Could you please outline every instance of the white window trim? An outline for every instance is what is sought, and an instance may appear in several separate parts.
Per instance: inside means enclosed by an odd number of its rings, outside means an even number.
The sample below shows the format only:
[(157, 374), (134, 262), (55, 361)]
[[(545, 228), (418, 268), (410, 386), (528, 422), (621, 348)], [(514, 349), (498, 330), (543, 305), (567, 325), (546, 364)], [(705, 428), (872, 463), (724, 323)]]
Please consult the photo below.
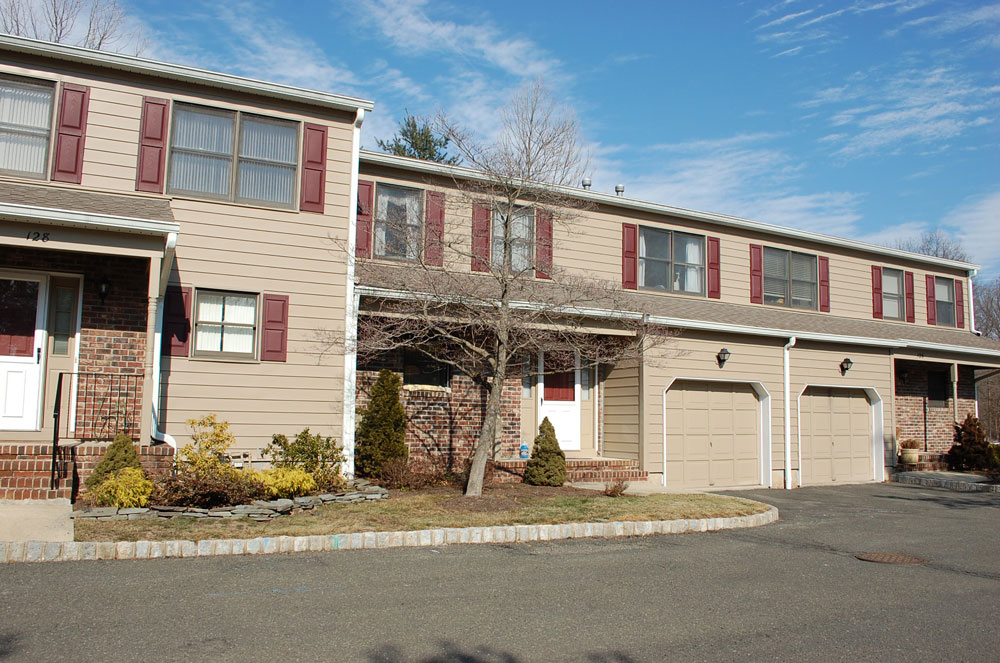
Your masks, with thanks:
[[(882, 307), (883, 319), (902, 321), (906, 320), (906, 300), (905, 271), (900, 269), (885, 267), (882, 268)], [(885, 277), (887, 272), (893, 272), (898, 273), (899, 277), (900, 291), (897, 295), (888, 295), (885, 287), (886, 279)], [(899, 316), (890, 316), (886, 314), (886, 299), (897, 299), (899, 306)]]
[[(650, 260), (655, 262), (667, 264), (667, 288), (660, 288), (653, 286), (647, 286), (643, 283), (637, 282), (638, 288), (652, 292), (664, 292), (674, 294), (705, 297), (707, 293), (707, 281), (708, 277), (707, 260), (707, 237), (699, 234), (640, 225), (637, 241), (637, 281), (643, 261)], [(702, 262), (699, 266), (692, 263), (681, 262), (674, 260), (675, 245), (674, 238), (677, 235), (700, 239), (702, 247)], [(673, 269), (677, 265), (701, 267), (701, 291), (695, 292), (673, 288)], [(641, 236), (644, 231), (667, 234), (669, 238), (669, 257), (665, 259), (660, 257), (650, 256), (644, 256), (641, 252), (642, 243)]]
[[(372, 254), (375, 259), (412, 263), (419, 262), (423, 254), (426, 208), (426, 190), (418, 188), (380, 182), (376, 182), (372, 213)], [(386, 255), (378, 253), (377, 248), (378, 244), (377, 240), (378, 226), (386, 224), (384, 220), (380, 221), (378, 213), (379, 206), (378, 202), (380, 193), (383, 188), (395, 189), (417, 193), (419, 198), (420, 206), (416, 223), (406, 223), (407, 228), (415, 226), (419, 229), (417, 233), (417, 244), (414, 257)]]
[[(198, 359), (255, 361), (259, 359), (261, 301), (261, 293), (211, 288), (196, 288), (194, 294), (191, 313), (191, 346), (190, 357)], [(240, 353), (220, 351), (199, 351), (197, 345), (199, 320), (198, 315), (200, 298), (203, 293), (226, 296), (230, 295), (252, 297), (254, 301), (254, 314), (252, 352), (248, 353)], [(228, 323), (233, 326), (246, 327), (251, 325), (240, 323)], [(205, 324), (218, 324), (224, 327), (227, 323), (216, 323), (208, 322)]]
[[(55, 131), (58, 108), (58, 101), (57, 94), (58, 86), (55, 81), (40, 79), (27, 78), (14, 75), (0, 75), (0, 85), (7, 83), (17, 86), (44, 88), (51, 92), (50, 114), (48, 124), (45, 155), (43, 162), (43, 168), (41, 173), (4, 169), (0, 169), (0, 175), (35, 180), (47, 181), (51, 170), (53, 154), (53, 136)], [(36, 134), (41, 136), (41, 131)]]

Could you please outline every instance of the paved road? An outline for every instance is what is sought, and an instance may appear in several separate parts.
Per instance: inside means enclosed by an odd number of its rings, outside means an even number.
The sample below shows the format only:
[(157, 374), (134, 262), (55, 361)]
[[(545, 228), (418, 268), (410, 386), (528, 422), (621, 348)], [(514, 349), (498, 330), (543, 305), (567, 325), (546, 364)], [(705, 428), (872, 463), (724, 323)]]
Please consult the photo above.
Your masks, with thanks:
[[(350, 661), (398, 663), (527, 663), (557, 661), (592, 663), (741, 660), (995, 660), (997, 614), (1000, 607), (1000, 497), (894, 485), (742, 493), (778, 505), (783, 521), (757, 530), (612, 540), (347, 552), (264, 557), (0, 566), (0, 659), (15, 661)], [(898, 552), (924, 556), (929, 563), (916, 567), (870, 564), (852, 557), (862, 551)]]

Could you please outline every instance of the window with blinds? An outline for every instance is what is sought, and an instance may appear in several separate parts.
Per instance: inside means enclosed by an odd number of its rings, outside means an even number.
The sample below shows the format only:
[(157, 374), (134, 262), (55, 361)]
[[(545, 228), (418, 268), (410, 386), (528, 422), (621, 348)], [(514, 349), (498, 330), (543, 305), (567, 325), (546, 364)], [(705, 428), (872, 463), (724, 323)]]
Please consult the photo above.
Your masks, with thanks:
[(257, 315), (257, 295), (253, 294), (198, 290), (195, 308), (195, 356), (245, 358), (254, 358), (256, 347)]
[(956, 326), (955, 301), (955, 281), (949, 278), (935, 277), (934, 291), (936, 310), (937, 315), (936, 322), (938, 326)]
[(705, 294), (705, 238), (701, 236), (644, 227), (640, 227), (639, 246), (638, 283), (640, 287), (690, 294)]
[(7, 79), (0, 79), (0, 173), (41, 178), (46, 176), (49, 154), (53, 109), (54, 85)]
[(525, 271), (534, 267), (534, 212), (532, 208), (523, 207), (514, 209), (513, 214), (507, 215), (498, 210), (493, 210), (491, 238), (492, 236), (491, 257), (494, 267), (502, 267), (506, 256), (509, 256), (511, 271), (516, 273)]
[(374, 249), (376, 257), (409, 260), (416, 260), (419, 255), (422, 231), (423, 205), (423, 191), (394, 186), (379, 184), (376, 192), (374, 230)]
[(169, 192), (280, 207), (292, 207), (294, 203), (298, 154), (298, 123), (240, 113), (175, 103), (173, 118), (168, 185)]
[(889, 268), (882, 268), (882, 291), (883, 319), (903, 320), (905, 316), (905, 304), (904, 275), (903, 271)]
[(764, 247), (763, 254), (763, 298), (765, 303), (800, 308), (817, 309), (818, 273), (817, 256), (779, 249)]

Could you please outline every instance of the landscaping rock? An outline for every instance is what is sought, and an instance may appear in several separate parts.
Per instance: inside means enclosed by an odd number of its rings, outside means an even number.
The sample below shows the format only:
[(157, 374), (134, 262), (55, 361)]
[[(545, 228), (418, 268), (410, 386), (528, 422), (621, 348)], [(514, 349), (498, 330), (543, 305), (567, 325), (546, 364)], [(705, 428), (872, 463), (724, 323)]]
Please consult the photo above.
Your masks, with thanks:
[(74, 518), (95, 518), (111, 516), (118, 514), (118, 509), (114, 507), (92, 507), (72, 512), (71, 517)]

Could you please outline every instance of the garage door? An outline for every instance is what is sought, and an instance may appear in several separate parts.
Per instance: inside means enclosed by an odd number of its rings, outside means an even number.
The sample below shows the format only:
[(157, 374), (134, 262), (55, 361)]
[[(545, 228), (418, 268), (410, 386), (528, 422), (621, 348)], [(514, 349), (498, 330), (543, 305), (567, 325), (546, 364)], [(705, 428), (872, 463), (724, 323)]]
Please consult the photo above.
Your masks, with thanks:
[(739, 384), (678, 381), (667, 391), (666, 432), (666, 481), (668, 487), (693, 488), (751, 486), (760, 485), (760, 440), (759, 409), (757, 396), (749, 385)]
[(871, 415), (871, 406), (864, 392), (860, 390), (819, 388), (811, 387), (806, 390), (800, 400), (801, 457), (802, 461), (803, 485), (812, 485), (873, 481)]

